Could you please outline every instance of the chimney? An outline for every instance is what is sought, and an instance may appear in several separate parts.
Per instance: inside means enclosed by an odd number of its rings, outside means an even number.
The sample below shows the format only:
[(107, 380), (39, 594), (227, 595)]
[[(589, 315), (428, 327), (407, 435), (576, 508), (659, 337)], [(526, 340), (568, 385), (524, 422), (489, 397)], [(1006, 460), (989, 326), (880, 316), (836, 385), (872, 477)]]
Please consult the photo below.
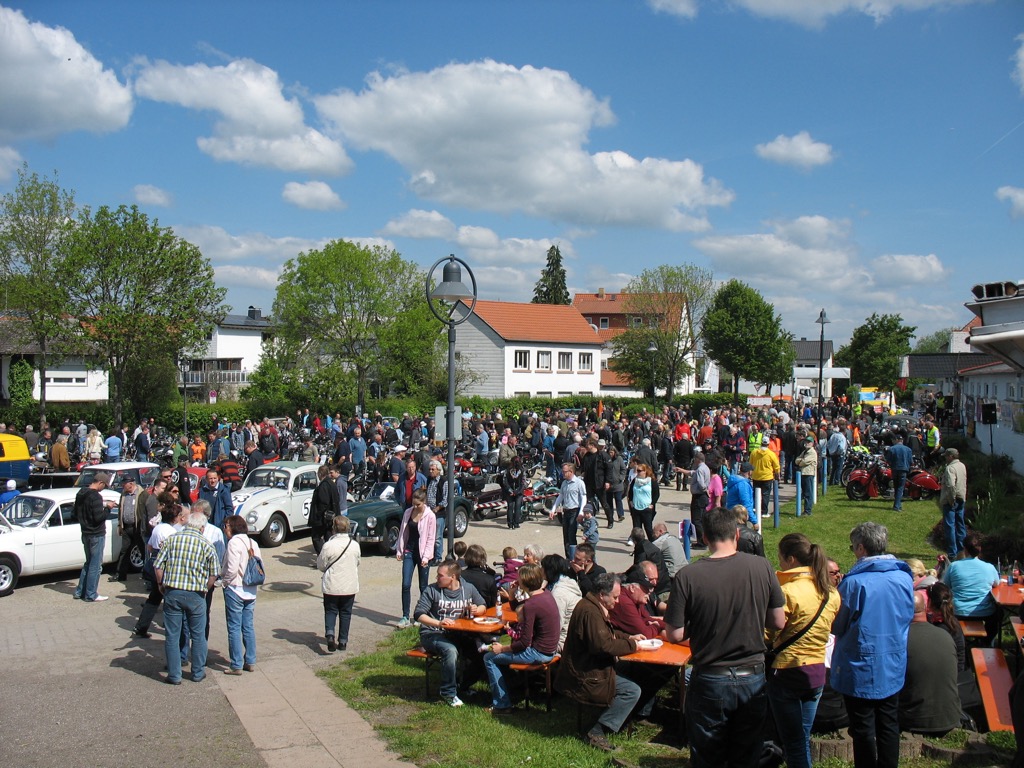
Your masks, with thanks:
[(248, 315), (249, 319), (257, 320), (261, 319), (262, 315), (261, 308), (250, 305), (248, 308)]
[(605, 297), (605, 290), (602, 286), (602, 288), (598, 288), (597, 293), (597, 298), (602, 301)]

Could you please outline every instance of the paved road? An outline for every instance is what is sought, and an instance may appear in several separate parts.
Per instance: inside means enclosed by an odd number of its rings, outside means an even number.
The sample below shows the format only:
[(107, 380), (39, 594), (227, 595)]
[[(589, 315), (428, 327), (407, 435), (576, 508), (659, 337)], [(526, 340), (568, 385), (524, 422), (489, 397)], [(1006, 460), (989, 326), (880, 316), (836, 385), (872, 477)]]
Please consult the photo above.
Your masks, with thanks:
[[(163, 634), (156, 626), (152, 640), (133, 639), (129, 634), (145, 598), (139, 575), (132, 575), (126, 585), (101, 580), (101, 593), (111, 596), (108, 602), (91, 604), (72, 600), (77, 573), (26, 579), (14, 594), (0, 601), (0, 765), (22, 768), (79, 765), (134, 768), (166, 762), (168, 757), (189, 768), (217, 768), (229, 764), (243, 768), (279, 764), (264, 744), (255, 744), (224, 692), (235, 694), (246, 678), (225, 678), (226, 642), (222, 597), (215, 596), (210, 643), (210, 674), (205, 682), (174, 687), (162, 684)], [(322, 643), (323, 624), (318, 577), (308, 537), (293, 538), (278, 549), (267, 550), (268, 584), (261, 589), (256, 611), (259, 660), (284, 669), (295, 657), (311, 671), (337, 663), (343, 654), (328, 654)], [(394, 559), (371, 554), (363, 557), (348, 655), (371, 650), (400, 617), (400, 566)], [(562, 550), (559, 526), (543, 520), (509, 532), (501, 519), (472, 523), (465, 540), (485, 546), (490, 560), (499, 560), (502, 546), (538, 543), (550, 553)], [(625, 545), (629, 526), (620, 524), (610, 531), (602, 527), (597, 560), (611, 570), (623, 571), (631, 561)], [(665, 489), (657, 519), (677, 524), (687, 514), (689, 494)]]

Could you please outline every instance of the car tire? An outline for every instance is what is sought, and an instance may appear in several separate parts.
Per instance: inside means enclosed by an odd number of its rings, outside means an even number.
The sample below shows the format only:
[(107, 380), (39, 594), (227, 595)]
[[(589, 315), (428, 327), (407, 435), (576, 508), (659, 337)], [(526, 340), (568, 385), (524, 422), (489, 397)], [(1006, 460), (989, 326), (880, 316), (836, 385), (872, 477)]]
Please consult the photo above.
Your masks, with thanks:
[(129, 551), (129, 562), (132, 569), (136, 572), (140, 572), (143, 568), (145, 561), (145, 551), (144, 547), (138, 544), (134, 544)]
[(274, 513), (269, 520), (266, 526), (260, 534), (260, 545), (270, 548), (279, 547), (284, 541), (288, 532), (288, 526), (285, 517), (280, 513)]
[(17, 560), (13, 557), (4, 555), (0, 557), (0, 597), (8, 596), (12, 593), (17, 585), (20, 573), (20, 567)]
[(469, 519), (465, 507), (461, 505), (457, 505), (454, 511), (454, 538), (462, 538), (468, 529), (469, 525)]
[(394, 554), (396, 549), (400, 531), (400, 521), (396, 520), (389, 521), (386, 525), (384, 540), (378, 546), (378, 551), (385, 556)]

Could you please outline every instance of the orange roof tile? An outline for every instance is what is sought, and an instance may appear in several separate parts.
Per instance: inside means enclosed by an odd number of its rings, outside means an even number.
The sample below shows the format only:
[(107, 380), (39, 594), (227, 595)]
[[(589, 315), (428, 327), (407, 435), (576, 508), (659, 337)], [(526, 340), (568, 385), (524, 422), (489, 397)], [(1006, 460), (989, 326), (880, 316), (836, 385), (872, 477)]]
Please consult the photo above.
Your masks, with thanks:
[(520, 341), (600, 345), (601, 339), (576, 308), (570, 305), (556, 305), (486, 301), (478, 301), (474, 313), (506, 341)]
[(975, 316), (964, 326), (960, 330), (960, 332), (970, 332), (971, 329), (982, 326), (981, 317)]
[(606, 292), (602, 299), (597, 293), (576, 293), (573, 298), (572, 303), (583, 315), (592, 314), (622, 314), (626, 312), (623, 293)]
[(615, 338), (625, 332), (628, 328), (609, 328), (607, 329), (599, 329), (598, 332), (599, 339), (603, 342), (607, 342)]

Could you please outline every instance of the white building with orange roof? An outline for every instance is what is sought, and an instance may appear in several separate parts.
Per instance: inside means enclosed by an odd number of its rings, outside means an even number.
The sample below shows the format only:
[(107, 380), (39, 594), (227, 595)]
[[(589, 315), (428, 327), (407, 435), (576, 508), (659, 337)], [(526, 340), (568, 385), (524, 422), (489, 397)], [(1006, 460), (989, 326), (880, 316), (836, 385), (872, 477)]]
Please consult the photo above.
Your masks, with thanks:
[[(460, 389), (459, 394), (492, 398), (523, 396), (538, 397), (601, 396), (601, 338), (573, 306), (491, 301), (477, 301), (473, 314), (457, 328), (456, 357), (477, 374), (479, 380)], [(465, 316), (466, 306), (460, 304), (455, 311), (460, 316)]]

